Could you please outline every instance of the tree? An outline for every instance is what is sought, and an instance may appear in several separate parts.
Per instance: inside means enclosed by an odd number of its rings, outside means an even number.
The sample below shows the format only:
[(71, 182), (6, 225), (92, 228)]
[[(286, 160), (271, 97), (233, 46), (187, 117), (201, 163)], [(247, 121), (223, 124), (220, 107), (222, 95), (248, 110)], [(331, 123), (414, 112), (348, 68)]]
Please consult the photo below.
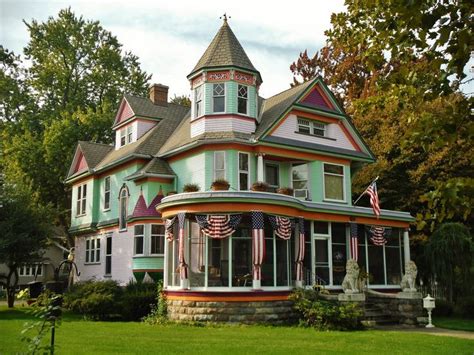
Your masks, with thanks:
[(174, 95), (172, 99), (171, 98), (171, 103), (177, 104), (180, 105), (187, 107), (191, 107), (191, 101), (189, 97), (190, 96), (184, 95), (178, 95), (180, 96)]
[(2, 198), (2, 204), (0, 207), (0, 263), (5, 264), (8, 269), (7, 274), (0, 274), (0, 283), (6, 288), (8, 307), (13, 307), (15, 298), (16, 288), (18, 284), (18, 268), (25, 264), (29, 264), (41, 261), (43, 251), (47, 244), (48, 236), (51, 226), (51, 207), (35, 203), (34, 195), (29, 191), (20, 189), (16, 186), (5, 184), (2, 188), (1, 194)]
[(147, 95), (150, 76), (142, 70), (137, 57), (131, 53), (122, 51), (122, 46), (115, 37), (96, 21), (90, 21), (77, 16), (70, 8), (59, 11), (56, 17), (41, 23), (34, 20), (26, 25), (30, 34), (30, 40), (24, 51), (28, 64), (6, 50), (0, 51), (0, 85), (0, 95), (2, 113), (6, 112), (5, 120), (0, 121), (0, 148), (4, 153), (2, 164), (5, 181), (36, 191), (39, 201), (44, 205), (51, 203), (54, 207), (54, 218), (52, 222), (60, 226), (67, 237), (70, 220), (70, 190), (63, 184), (78, 140), (88, 140), (103, 143), (111, 143), (111, 127), (116, 108), (125, 92), (136, 95)]
[(467, 227), (459, 223), (446, 223), (439, 226), (433, 234), (426, 245), (425, 252), (426, 257), (437, 280), (447, 288), (449, 301), (451, 302), (456, 299), (455, 286), (458, 275), (462, 282), (468, 284), (472, 282), (471, 274), (473, 265), (474, 245), (472, 237)]

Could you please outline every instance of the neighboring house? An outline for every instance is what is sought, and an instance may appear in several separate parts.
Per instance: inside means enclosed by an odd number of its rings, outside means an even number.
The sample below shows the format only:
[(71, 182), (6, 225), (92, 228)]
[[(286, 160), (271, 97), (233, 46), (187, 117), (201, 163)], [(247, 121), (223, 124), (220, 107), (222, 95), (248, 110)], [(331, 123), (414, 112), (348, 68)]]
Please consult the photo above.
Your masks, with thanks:
[[(170, 299), (220, 300), (224, 297), (246, 300), (261, 297), (268, 299), (285, 299), (292, 287), (321, 283), (331, 290), (340, 290), (347, 260), (357, 254), (360, 267), (370, 273), (369, 287), (377, 289), (398, 289), (404, 262), (410, 259), (408, 228), (413, 219), (408, 213), (384, 210), (377, 219), (371, 209), (352, 205), (351, 177), (354, 172), (376, 159), (329, 89), (319, 77), (265, 99), (257, 94), (263, 78), (247, 56), (228, 24), (226, 20), (195, 67), (187, 77), (191, 86), (191, 109), (168, 102), (168, 86), (152, 85), (149, 98), (124, 95), (112, 126), (116, 137), (114, 146), (79, 141), (67, 180), (72, 187), (72, 232), (76, 237), (76, 260), (83, 280), (111, 278), (124, 283), (133, 278), (140, 280), (147, 274), (156, 279), (163, 277)], [(229, 191), (209, 191), (213, 181), (224, 178), (230, 183)], [(265, 180), (270, 186), (270, 192), (251, 191), (252, 183)], [(382, 243), (373, 243), (369, 227), (382, 226), (381, 237)], [(351, 222), (358, 235), (358, 247), (351, 252)], [(190, 183), (199, 184), (201, 192), (183, 193), (183, 186)], [(293, 196), (275, 193), (279, 187), (293, 187)], [(165, 240), (165, 219), (169, 221), (169, 242)], [(290, 239), (284, 239), (290, 229)]]

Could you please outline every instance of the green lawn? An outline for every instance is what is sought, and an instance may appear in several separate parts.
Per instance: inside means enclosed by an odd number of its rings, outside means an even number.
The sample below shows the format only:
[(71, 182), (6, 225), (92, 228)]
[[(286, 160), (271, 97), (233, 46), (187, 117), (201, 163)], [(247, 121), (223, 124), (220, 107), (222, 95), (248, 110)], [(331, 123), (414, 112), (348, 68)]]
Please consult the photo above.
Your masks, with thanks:
[[(442, 337), (423, 334), (393, 331), (387, 332), (378, 331), (338, 332), (318, 332), (313, 330), (293, 327), (233, 326), (211, 327), (198, 327), (173, 325), (163, 326), (152, 326), (140, 323), (106, 322), (94, 322), (84, 321), (75, 316), (66, 315), (61, 326), (57, 331), (57, 354), (158, 354), (182, 353), (203, 354), (231, 354), (235, 353), (278, 354), (345, 353), (349, 354), (362, 353), (379, 354), (383, 353), (398, 354), (416, 353), (443, 354), (472, 354), (474, 347), (474, 341), (447, 337)], [(0, 354), (15, 354), (25, 349), (19, 334), (25, 321), (31, 319), (22, 307), (10, 312), (4, 307), (0, 307)]]
[(435, 317), (433, 320), (433, 324), (437, 327), (456, 330), (470, 331), (474, 332), (474, 319), (457, 318), (449, 317)]

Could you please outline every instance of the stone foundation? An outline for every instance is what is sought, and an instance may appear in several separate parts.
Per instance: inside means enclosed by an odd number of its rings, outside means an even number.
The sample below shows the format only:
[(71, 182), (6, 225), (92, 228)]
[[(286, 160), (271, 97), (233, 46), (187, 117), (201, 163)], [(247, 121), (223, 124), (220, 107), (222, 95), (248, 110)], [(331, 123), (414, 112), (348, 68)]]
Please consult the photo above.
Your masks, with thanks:
[(399, 294), (391, 295), (388, 294), (383, 296), (379, 295), (369, 294), (368, 300), (378, 307), (378, 308), (383, 310), (385, 314), (398, 321), (400, 324), (414, 326), (418, 324), (417, 318), (423, 316), (422, 300), (421, 295), (415, 299), (412, 294), (408, 297), (404, 297)]
[(248, 324), (262, 323), (269, 324), (283, 324), (295, 322), (297, 318), (292, 308), (293, 302), (288, 300), (270, 301), (243, 301), (241, 302), (209, 301), (168, 300), (168, 316), (170, 320), (181, 321), (195, 321), (224, 322)]

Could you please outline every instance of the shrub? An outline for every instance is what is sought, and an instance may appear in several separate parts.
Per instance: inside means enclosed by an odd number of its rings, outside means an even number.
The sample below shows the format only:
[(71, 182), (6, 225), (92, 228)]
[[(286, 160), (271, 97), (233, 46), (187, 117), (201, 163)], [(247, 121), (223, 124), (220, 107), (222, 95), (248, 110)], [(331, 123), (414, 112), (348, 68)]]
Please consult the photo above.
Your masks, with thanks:
[(134, 321), (138, 321), (149, 314), (156, 305), (157, 301), (156, 292), (156, 285), (152, 283), (135, 282), (131, 281), (125, 288), (121, 300), (121, 312), (124, 320)]
[(74, 312), (84, 315), (85, 317), (97, 320), (105, 320), (119, 317), (118, 306), (122, 291), (117, 282), (110, 280), (105, 281), (88, 281), (74, 285), (64, 296), (64, 307)]
[(360, 321), (363, 314), (361, 309), (356, 303), (340, 303), (323, 300), (318, 297), (318, 293), (312, 290), (296, 290), (290, 297), (294, 302), (294, 308), (300, 315), (300, 325), (313, 327), (319, 330), (351, 330), (363, 328)]
[(463, 317), (470, 318), (474, 318), (474, 296), (467, 296), (465, 297), (459, 298), (458, 303), (457, 301), (456, 313)]
[(183, 187), (183, 192), (198, 192), (200, 190), (200, 186), (197, 184), (189, 183), (191, 184), (185, 184)]
[(166, 297), (163, 291), (163, 282), (159, 280), (157, 287), (156, 292), (157, 290), (156, 297), (156, 303), (153, 307), (150, 314), (143, 318), (143, 322), (150, 324), (163, 324), (168, 322), (167, 313), (167, 302)]
[(451, 316), (453, 313), (454, 307), (452, 303), (448, 301), (441, 299), (436, 299), (435, 304), (435, 308), (432, 313), (436, 316)]

